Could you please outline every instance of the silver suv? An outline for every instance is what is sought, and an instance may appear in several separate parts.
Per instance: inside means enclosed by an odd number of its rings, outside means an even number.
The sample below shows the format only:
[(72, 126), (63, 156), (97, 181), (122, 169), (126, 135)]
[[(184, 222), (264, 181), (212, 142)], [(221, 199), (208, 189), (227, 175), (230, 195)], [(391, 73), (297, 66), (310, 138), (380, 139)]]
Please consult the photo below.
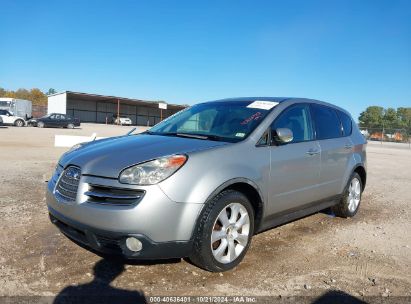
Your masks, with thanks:
[(234, 98), (197, 104), (178, 113), (163, 121), (144, 133), (104, 139), (76, 146), (62, 156), (48, 185), (47, 202), (51, 220), (69, 238), (98, 252), (120, 254), (129, 259), (151, 259), (187, 257), (195, 264), (210, 271), (225, 271), (236, 266), (244, 257), (254, 234), (328, 208), (340, 217), (351, 217), (356, 214), (366, 182), (366, 142), (348, 112), (336, 106), (315, 100), (296, 98), (261, 98)]

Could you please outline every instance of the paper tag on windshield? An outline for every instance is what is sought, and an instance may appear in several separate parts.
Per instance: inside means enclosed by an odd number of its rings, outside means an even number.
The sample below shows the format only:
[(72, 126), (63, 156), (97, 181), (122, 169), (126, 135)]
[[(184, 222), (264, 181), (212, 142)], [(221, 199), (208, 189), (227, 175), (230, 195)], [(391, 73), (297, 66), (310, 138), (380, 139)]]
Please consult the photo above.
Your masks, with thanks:
[(279, 104), (278, 102), (270, 101), (263, 101), (257, 100), (247, 106), (247, 108), (252, 108), (268, 110), (272, 109), (275, 106)]

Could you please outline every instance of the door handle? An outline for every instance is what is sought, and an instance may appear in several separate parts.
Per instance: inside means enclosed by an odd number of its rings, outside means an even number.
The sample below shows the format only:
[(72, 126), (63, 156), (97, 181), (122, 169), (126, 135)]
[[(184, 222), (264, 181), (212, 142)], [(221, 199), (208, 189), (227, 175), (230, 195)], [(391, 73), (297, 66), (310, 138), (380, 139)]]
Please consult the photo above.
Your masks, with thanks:
[(353, 146), (349, 144), (346, 144), (345, 147), (345, 149), (352, 149)]
[(311, 149), (307, 151), (306, 154), (310, 155), (313, 156), (311, 155), (316, 155), (320, 153), (320, 151), (316, 149)]

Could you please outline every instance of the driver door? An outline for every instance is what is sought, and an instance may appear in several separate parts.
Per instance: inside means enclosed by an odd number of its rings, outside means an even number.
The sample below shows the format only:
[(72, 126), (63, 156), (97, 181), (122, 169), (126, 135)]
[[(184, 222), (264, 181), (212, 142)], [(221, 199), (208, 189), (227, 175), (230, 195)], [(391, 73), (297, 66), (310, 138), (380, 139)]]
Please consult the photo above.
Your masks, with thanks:
[(279, 143), (274, 140), (271, 145), (270, 150), (270, 185), (269, 194), (270, 202), (268, 210), (269, 214), (275, 214), (300, 207), (306, 204), (320, 199), (321, 195), (318, 190), (318, 186), (320, 179), (321, 155), (320, 145), (315, 139), (314, 130), (311, 117), (309, 104), (294, 104), (284, 110), (274, 121), (271, 126), (272, 139), (276, 134), (276, 129), (281, 128), (289, 128), (293, 133), (293, 140), (288, 143)]

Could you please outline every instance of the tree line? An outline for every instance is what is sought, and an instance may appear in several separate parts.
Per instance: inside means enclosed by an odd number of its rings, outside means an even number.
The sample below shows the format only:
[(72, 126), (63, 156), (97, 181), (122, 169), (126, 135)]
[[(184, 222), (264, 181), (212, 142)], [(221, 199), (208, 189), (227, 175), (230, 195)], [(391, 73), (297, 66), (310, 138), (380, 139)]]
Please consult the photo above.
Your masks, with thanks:
[(360, 127), (384, 129), (405, 129), (409, 132), (411, 132), (411, 107), (400, 107), (396, 109), (392, 108), (385, 108), (378, 106), (371, 106), (366, 108), (366, 110), (360, 113), (359, 120), (359, 125)]
[(20, 99), (31, 100), (33, 105), (39, 105), (46, 106), (47, 104), (47, 99), (48, 95), (54, 94), (57, 93), (55, 89), (50, 88), (47, 92), (43, 92), (39, 89), (37, 88), (27, 89), (21, 88), (15, 91), (11, 90), (7, 90), (3, 88), (0, 87), (0, 97), (6, 97)]

